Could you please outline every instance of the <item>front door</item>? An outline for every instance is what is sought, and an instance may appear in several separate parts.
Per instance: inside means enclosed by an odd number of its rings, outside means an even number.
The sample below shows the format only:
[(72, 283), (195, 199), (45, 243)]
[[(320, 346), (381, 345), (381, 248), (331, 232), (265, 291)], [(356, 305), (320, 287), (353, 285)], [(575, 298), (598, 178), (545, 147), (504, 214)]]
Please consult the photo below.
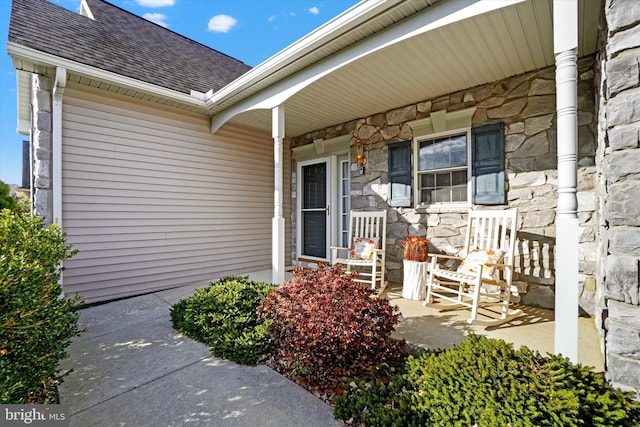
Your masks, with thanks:
[(321, 261), (330, 261), (330, 246), (342, 246), (345, 232), (344, 227), (344, 216), (348, 217), (349, 202), (348, 198), (349, 180), (349, 168), (348, 159), (335, 156), (305, 161), (299, 163), (298, 172), (300, 183), (298, 194), (298, 218), (300, 219), (298, 229), (298, 258)]
[(330, 162), (326, 159), (302, 163), (300, 172), (301, 186), (300, 217), (301, 221), (300, 246), (301, 257), (315, 259), (328, 259), (330, 228), (330, 187), (328, 179), (330, 175)]

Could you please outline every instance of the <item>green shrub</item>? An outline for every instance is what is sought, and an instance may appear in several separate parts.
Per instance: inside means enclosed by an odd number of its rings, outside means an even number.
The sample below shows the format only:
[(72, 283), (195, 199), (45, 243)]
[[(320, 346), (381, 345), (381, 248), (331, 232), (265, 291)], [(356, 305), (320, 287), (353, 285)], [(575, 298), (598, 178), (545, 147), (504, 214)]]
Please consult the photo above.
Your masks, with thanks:
[(27, 208), (15, 211), (4, 209), (0, 214), (0, 301), (0, 403), (54, 403), (57, 398), (57, 385), (64, 375), (58, 371), (58, 362), (67, 356), (66, 350), (72, 338), (78, 334), (77, 328), (79, 299), (60, 298), (62, 290), (58, 283), (60, 276), (59, 263), (75, 254), (65, 242), (65, 236), (57, 225), (45, 225), (40, 217), (29, 214)]
[(387, 426), (398, 427), (419, 427), (428, 426), (428, 418), (424, 412), (417, 411), (411, 405), (411, 400), (404, 395), (409, 387), (406, 376), (401, 374), (404, 365), (400, 367), (400, 372), (387, 381), (383, 381), (373, 375), (358, 382), (354, 381), (345, 386), (346, 394), (335, 398), (334, 418), (346, 421), (347, 425)]
[(471, 335), (458, 346), (441, 352), (426, 352), (417, 357), (409, 356), (402, 372), (388, 384), (361, 382), (352, 386), (344, 397), (337, 399), (334, 413), (337, 418), (346, 420), (352, 418), (367, 425), (394, 426), (392, 417), (386, 415), (386, 411), (402, 413), (406, 420), (405, 425), (446, 426), (635, 426), (640, 425), (640, 403), (633, 400), (630, 394), (614, 389), (606, 383), (602, 375), (592, 372), (589, 368), (569, 363), (568, 359), (555, 355), (543, 356), (524, 347), (516, 351), (504, 341)]
[(385, 373), (381, 366), (394, 367), (402, 353), (403, 343), (393, 340), (390, 336), (399, 320), (399, 310), (385, 299), (374, 297), (371, 290), (353, 281), (353, 276), (343, 274), (338, 265), (330, 269), (322, 267), (316, 270), (297, 269), (292, 280), (279, 287), (268, 295), (259, 310), (262, 317), (273, 322), (269, 330), (274, 339), (274, 348), (267, 363), (276, 370), (320, 395), (331, 397), (340, 387), (345, 378), (363, 376), (375, 369), (379, 369), (378, 373)]
[(270, 284), (250, 281), (247, 277), (226, 277), (204, 289), (196, 290), (191, 297), (181, 300), (171, 308), (171, 317), (174, 328), (192, 338), (208, 345), (214, 355), (247, 365), (255, 365), (260, 357), (269, 351), (271, 344), (271, 338), (268, 332), (268, 324), (259, 320), (256, 310), (259, 304), (274, 287)]
[(11, 196), (10, 191), (10, 186), (2, 181), (0, 181), (0, 210), (5, 209), (9, 209), (14, 210), (19, 206), (15, 198)]

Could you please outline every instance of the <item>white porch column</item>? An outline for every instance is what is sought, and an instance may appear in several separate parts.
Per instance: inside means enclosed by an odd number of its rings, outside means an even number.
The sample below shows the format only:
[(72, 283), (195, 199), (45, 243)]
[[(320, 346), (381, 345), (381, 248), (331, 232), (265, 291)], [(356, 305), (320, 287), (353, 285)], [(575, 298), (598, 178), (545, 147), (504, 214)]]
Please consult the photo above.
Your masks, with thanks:
[(283, 215), (283, 141), (285, 134), (284, 122), (285, 114), (284, 106), (280, 105), (272, 109), (272, 134), (274, 141), (274, 216), (272, 222), (272, 282), (279, 285), (285, 281), (285, 257), (284, 253), (285, 227), (285, 221)]
[(556, 223), (556, 241), (555, 322), (554, 352), (569, 358), (571, 362), (578, 363), (578, 314), (579, 298), (578, 275), (578, 245), (579, 239), (577, 209), (577, 88), (578, 4), (577, 0), (554, 0), (553, 6), (554, 24), (554, 50), (556, 61), (557, 144), (558, 170), (558, 199)]

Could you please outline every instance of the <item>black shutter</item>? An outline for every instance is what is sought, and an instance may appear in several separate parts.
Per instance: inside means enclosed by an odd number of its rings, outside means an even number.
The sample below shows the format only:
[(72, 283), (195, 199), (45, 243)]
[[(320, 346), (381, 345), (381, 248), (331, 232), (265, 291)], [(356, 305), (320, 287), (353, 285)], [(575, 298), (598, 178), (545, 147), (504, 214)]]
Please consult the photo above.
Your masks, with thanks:
[(496, 123), (477, 127), (472, 129), (471, 133), (472, 145), (472, 162), (473, 204), (486, 205), (494, 205), (505, 204), (506, 200), (505, 187), (505, 162), (504, 123)]
[(31, 171), (30, 148), (30, 140), (22, 141), (23, 145), (22, 156), (22, 172), (21, 187), (25, 189), (31, 189)]
[(411, 207), (411, 141), (403, 141), (388, 145), (389, 192), (389, 205), (396, 207)]

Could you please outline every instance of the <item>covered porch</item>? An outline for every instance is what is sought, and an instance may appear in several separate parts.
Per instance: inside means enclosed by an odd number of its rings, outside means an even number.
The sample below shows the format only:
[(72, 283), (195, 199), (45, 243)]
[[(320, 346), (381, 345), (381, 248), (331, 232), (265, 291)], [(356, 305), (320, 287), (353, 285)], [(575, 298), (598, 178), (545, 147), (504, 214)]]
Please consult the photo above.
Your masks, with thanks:
[[(554, 287), (555, 314), (563, 318), (547, 334), (553, 350), (577, 361), (576, 335), (579, 300), (580, 219), (578, 215), (578, 154), (587, 155), (585, 167), (593, 165), (594, 143), (587, 153), (578, 153), (578, 125), (593, 126), (596, 106), (591, 96), (583, 96), (583, 105), (578, 105), (578, 80), (593, 85), (594, 66), (585, 67), (577, 58), (593, 60), (598, 35), (597, 24), (600, 12), (576, 1), (537, 2), (516, 0), (503, 2), (480, 1), (458, 2), (445, 1), (361, 3), (205, 100), (213, 108), (212, 133), (228, 122), (270, 130), (274, 141), (274, 215), (272, 219), (272, 283), (283, 282), (286, 262), (329, 262), (328, 249), (345, 233), (338, 225), (349, 210), (388, 209), (392, 239), (386, 249), (399, 247), (396, 239), (434, 229), (435, 236), (426, 235), (440, 251), (454, 252), (461, 215), (472, 204), (516, 205), (524, 212), (523, 229), (540, 241), (551, 237), (557, 244), (554, 251), (544, 252), (542, 285), (549, 287), (556, 281), (565, 285)], [(466, 196), (459, 199), (465, 205), (456, 212), (454, 200), (445, 200), (445, 207), (422, 198), (418, 160), (419, 145), (432, 138), (499, 121), (505, 122), (505, 143), (499, 150), (504, 157), (499, 175), (508, 183), (508, 194), (501, 190), (502, 200), (488, 203), (472, 195), (472, 165), (466, 163)], [(408, 142), (409, 160), (403, 160), (404, 167), (392, 170), (387, 159), (390, 143)], [(291, 199), (287, 201), (284, 174), (286, 148), (292, 150)], [(355, 138), (367, 146), (361, 168), (351, 159)], [(391, 193), (391, 173), (402, 173), (404, 200)], [(309, 199), (320, 201), (307, 207), (304, 190), (307, 170), (313, 190), (322, 182), (322, 191), (309, 191)], [(301, 236), (312, 235), (323, 251), (305, 251)], [(303, 210), (327, 215), (304, 229)], [(387, 258), (388, 271), (398, 271), (402, 260), (394, 254)], [(293, 212), (291, 224), (285, 218), (285, 202), (290, 202)], [(470, 160), (472, 143), (464, 147)], [(292, 244), (291, 255), (285, 252), (285, 244)], [(547, 275), (549, 265), (560, 267)], [(585, 140), (594, 140), (591, 129)], [(345, 45), (334, 51), (338, 40)], [(402, 280), (389, 274), (389, 281)]]

